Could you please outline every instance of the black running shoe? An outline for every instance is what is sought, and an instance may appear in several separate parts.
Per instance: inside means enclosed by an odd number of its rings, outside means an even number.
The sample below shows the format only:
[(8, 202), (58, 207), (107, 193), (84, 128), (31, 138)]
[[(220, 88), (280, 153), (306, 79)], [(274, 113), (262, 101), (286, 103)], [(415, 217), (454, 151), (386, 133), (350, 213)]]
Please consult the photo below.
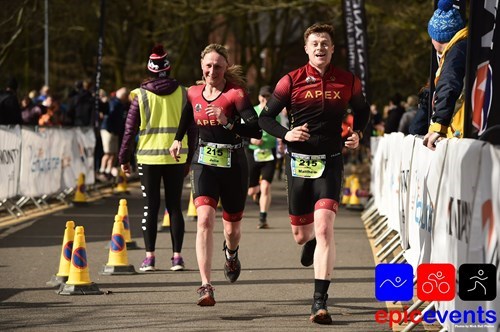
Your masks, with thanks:
[(197, 292), (200, 296), (197, 303), (200, 306), (214, 306), (216, 302), (214, 296), (214, 289), (211, 284), (205, 284), (198, 288)]
[(327, 305), (328, 294), (323, 295), (323, 296), (319, 293), (314, 293), (313, 303), (311, 308), (311, 312), (310, 321), (318, 324), (327, 325), (332, 324), (332, 320), (331, 316), (328, 312)]
[(226, 243), (224, 240), (224, 247), (223, 249), (225, 258), (224, 271), (225, 278), (232, 283), (234, 283), (238, 278), (240, 274), (241, 270), (241, 265), (239, 260), (237, 250), (238, 252), (239, 246), (235, 251), (235, 256), (231, 258), (227, 258), (226, 252), (224, 251), (229, 250), (226, 245)]
[(316, 240), (315, 238), (305, 243), (302, 249), (301, 258), (301, 264), (306, 267), (311, 266), (314, 262), (314, 255), (316, 244)]
[(269, 228), (269, 226), (266, 220), (260, 220), (258, 225), (257, 228), (260, 229), (265, 229)]

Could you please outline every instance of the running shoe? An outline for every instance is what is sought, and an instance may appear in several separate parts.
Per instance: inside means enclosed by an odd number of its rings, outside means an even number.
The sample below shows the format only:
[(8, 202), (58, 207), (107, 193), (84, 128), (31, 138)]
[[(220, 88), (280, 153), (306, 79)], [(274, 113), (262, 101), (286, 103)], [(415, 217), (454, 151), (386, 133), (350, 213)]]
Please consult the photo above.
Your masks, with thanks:
[(301, 258), (301, 264), (306, 267), (311, 266), (314, 262), (314, 255), (316, 244), (316, 240), (315, 238), (305, 243), (302, 249)]
[(146, 272), (147, 271), (155, 271), (155, 257), (153, 256), (149, 256), (151, 257), (146, 257), (143, 261), (140, 268), (140, 271)]
[(214, 289), (211, 284), (205, 284), (198, 288), (197, 293), (199, 294), (199, 298), (197, 304), (197, 305), (202, 306), (214, 306), (216, 302), (214, 296)]
[(265, 229), (269, 228), (269, 226), (266, 220), (260, 220), (258, 225), (257, 228), (260, 229)]
[(239, 260), (237, 250), (238, 252), (239, 246), (235, 251), (235, 256), (231, 258), (227, 258), (226, 252), (224, 251), (229, 250), (226, 245), (226, 243), (224, 240), (224, 247), (223, 249), (225, 258), (224, 271), (225, 278), (232, 283), (234, 283), (238, 278), (240, 274), (241, 270), (241, 265)]
[(332, 320), (331, 316), (328, 312), (327, 305), (328, 294), (323, 295), (323, 296), (319, 293), (314, 293), (313, 303), (311, 308), (311, 312), (310, 321), (319, 324), (329, 325), (327, 324), (332, 324)]
[(172, 268), (171, 266), (170, 270), (175, 271), (180, 271), (184, 270), (184, 262), (182, 257), (180, 256), (176, 257), (172, 257), (171, 259), (172, 263)]

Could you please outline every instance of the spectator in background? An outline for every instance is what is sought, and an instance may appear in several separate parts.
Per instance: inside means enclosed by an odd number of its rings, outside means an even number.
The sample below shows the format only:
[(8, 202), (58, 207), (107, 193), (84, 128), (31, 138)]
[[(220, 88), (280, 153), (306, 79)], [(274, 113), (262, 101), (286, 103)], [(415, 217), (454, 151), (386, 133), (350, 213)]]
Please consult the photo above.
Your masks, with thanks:
[(98, 179), (102, 181), (113, 179), (112, 171), (115, 166), (116, 159), (119, 147), (119, 137), (123, 134), (124, 128), (123, 116), (126, 111), (125, 108), (127, 104), (129, 94), (127, 89), (123, 87), (116, 91), (116, 95), (109, 100), (109, 111), (103, 117), (100, 132), (103, 150), (103, 154), (99, 170)]
[(437, 8), (428, 24), (428, 31), (439, 60), (439, 65), (436, 74), (435, 83), (436, 89), (433, 98), (433, 111), (430, 125), (422, 143), (434, 151), (436, 141), (444, 137), (463, 137), (464, 117), (464, 80), (466, 69), (467, 39), (468, 31), (464, 21), (458, 9), (453, 7), (454, 0), (440, 0)]
[(23, 123), (29, 125), (38, 125), (38, 122), (39, 118), (42, 114), (42, 110), (41, 110), (40, 106), (34, 104), (32, 100), (29, 96), (25, 96), (21, 101), (21, 112)]
[(47, 85), (43, 85), (38, 96), (34, 96), (35, 104), (40, 104), (44, 102), (49, 95), (50, 97), (50, 87)]
[(418, 106), (416, 114), (411, 123), (409, 129), (409, 133), (412, 135), (423, 135), (427, 134), (429, 125), (430, 114), (429, 113), (429, 103), (430, 99), (429, 92), (430, 94), (429, 80), (426, 85), (422, 87), (418, 94)]
[(385, 133), (398, 132), (399, 123), (405, 111), (404, 107), (401, 104), (402, 98), (401, 94), (397, 93), (389, 99), (389, 106), (387, 118), (385, 122)]
[(382, 136), (385, 130), (382, 116), (378, 111), (376, 104), (371, 104), (370, 106), (371, 122), (370, 120), (371, 130), (371, 136)]
[(45, 113), (41, 115), (38, 121), (38, 125), (41, 126), (58, 126), (62, 125), (62, 116), (60, 108), (60, 104), (59, 101), (51, 97), (47, 97), (52, 99), (52, 100)]
[(78, 81), (75, 85), (76, 90), (74, 94), (70, 99), (68, 106), (68, 120), (69, 124), (76, 126), (89, 126), (93, 125), (93, 121), (94, 117), (93, 115), (94, 107), (94, 98), (89, 90), (90, 86), (90, 83), (86, 81)]
[(405, 135), (409, 134), (409, 128), (411, 123), (416, 115), (417, 111), (418, 101), (418, 97), (415, 95), (411, 95), (407, 98), (406, 105), (406, 110), (402, 117), (401, 118), (399, 125), (398, 131), (404, 133)]
[(17, 85), (17, 80), (13, 78), (9, 78), (6, 83), (6, 87), (5, 90), (0, 91), (0, 125), (17, 124), (21, 124), (22, 122), (21, 109), (18, 101), (16, 92), (18, 84)]

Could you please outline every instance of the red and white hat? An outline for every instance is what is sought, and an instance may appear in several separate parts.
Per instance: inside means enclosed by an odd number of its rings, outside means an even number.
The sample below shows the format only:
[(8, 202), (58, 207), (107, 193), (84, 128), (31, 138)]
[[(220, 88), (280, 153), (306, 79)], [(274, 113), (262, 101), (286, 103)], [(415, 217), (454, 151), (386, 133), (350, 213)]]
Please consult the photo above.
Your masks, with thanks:
[(147, 66), (149, 71), (154, 72), (152, 73), (157, 73), (170, 70), (170, 63), (168, 59), (167, 58), (167, 53), (164, 49), (162, 45), (157, 45), (152, 49), (152, 53), (149, 57), (148, 65)]

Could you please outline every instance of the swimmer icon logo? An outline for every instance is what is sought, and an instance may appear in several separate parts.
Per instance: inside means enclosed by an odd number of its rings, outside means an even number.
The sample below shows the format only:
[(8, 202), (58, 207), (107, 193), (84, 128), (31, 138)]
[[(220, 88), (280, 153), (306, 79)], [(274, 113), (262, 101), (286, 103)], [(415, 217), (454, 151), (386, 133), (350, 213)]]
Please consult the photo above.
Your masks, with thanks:
[(378, 301), (408, 301), (412, 299), (413, 295), (413, 267), (409, 264), (377, 264), (375, 271), (375, 295)]

